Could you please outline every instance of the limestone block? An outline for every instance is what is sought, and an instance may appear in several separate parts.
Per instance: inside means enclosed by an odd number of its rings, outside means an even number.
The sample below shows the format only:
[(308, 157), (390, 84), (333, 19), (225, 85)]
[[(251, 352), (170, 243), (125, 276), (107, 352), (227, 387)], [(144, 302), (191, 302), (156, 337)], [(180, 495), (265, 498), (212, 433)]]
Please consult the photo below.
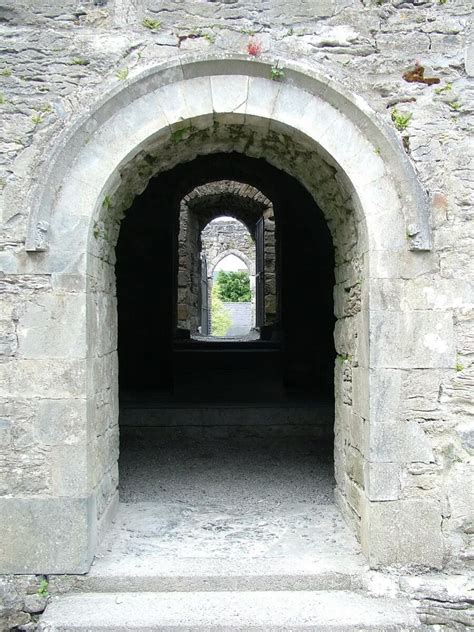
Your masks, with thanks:
[(27, 573), (44, 574), (67, 573), (83, 573), (88, 571), (92, 560), (95, 544), (95, 500), (92, 496), (88, 498), (0, 498), (0, 530), (2, 537), (0, 552), (0, 573)]
[(368, 556), (370, 567), (377, 568), (386, 565), (420, 566), (438, 568), (443, 567), (444, 548), (441, 530), (441, 513), (439, 505), (435, 500), (413, 499), (384, 502), (375, 502), (367, 501), (364, 507), (361, 537), (363, 549)]
[(84, 358), (86, 354), (86, 316), (85, 295), (63, 295), (39, 295), (31, 302), (26, 305), (25, 311), (19, 321), (18, 328), (19, 352), (23, 358)]
[(199, 77), (187, 80), (183, 84), (183, 95), (186, 102), (190, 125), (198, 129), (205, 129), (212, 124), (213, 118), (213, 109), (211, 87), (210, 79), (207, 77)]
[(398, 249), (394, 250), (388, 248), (381, 250), (373, 250), (370, 254), (370, 265), (371, 279), (385, 279), (400, 278), (400, 261), (401, 253)]
[(89, 344), (93, 344), (96, 349), (97, 354), (101, 356), (109, 354), (117, 349), (117, 301), (116, 297), (103, 293), (98, 293), (94, 295), (94, 303), (96, 319), (98, 326), (97, 336), (95, 340), (89, 334)]
[(352, 393), (352, 408), (354, 413), (365, 419), (369, 419), (370, 413), (369, 393), (370, 389), (369, 384), (369, 370), (362, 367), (354, 367), (352, 371), (353, 386)]
[(211, 77), (211, 84), (213, 107), (217, 121), (233, 124), (244, 123), (248, 91), (249, 78), (245, 76), (232, 75), (234, 76), (215, 76)]
[(53, 447), (50, 455), (52, 484), (51, 491), (54, 496), (63, 497), (85, 497), (88, 493), (88, 472), (87, 449), (85, 445), (62, 445)]
[[(0, 464), (0, 495), (5, 496), (14, 496), (25, 497), (50, 493), (51, 481), (51, 467), (48, 451), (34, 446), (29, 446), (28, 449), (22, 448), (17, 449), (12, 440), (13, 446), (2, 457)], [(15, 426), (13, 423), (13, 431)]]
[(403, 372), (397, 369), (385, 369), (379, 368), (370, 370), (369, 374), (370, 394), (370, 418), (372, 422), (377, 424), (394, 423), (399, 419), (401, 384), (402, 384)]
[(369, 286), (370, 298), (370, 306), (372, 310), (389, 311), (400, 311), (404, 294), (404, 285), (403, 281), (399, 279), (385, 278), (382, 279), (376, 278), (370, 280)]
[(278, 95), (281, 87), (278, 82), (273, 82), (260, 78), (250, 76), (248, 86), (248, 93), (245, 117), (245, 123), (258, 126), (259, 129), (268, 130)]
[(399, 263), (399, 275), (404, 279), (409, 279), (430, 273), (435, 273), (439, 272), (440, 264), (439, 257), (439, 253), (432, 251), (422, 251), (418, 252), (414, 251), (403, 251), (399, 253), (398, 261)]
[[(369, 229), (369, 246), (371, 250), (382, 250), (388, 247), (392, 250), (406, 251), (407, 247), (406, 225), (398, 194), (394, 183), (388, 173), (375, 179), (375, 177), (368, 180), (368, 174), (364, 171), (365, 165), (365, 157), (362, 161), (360, 152), (354, 156), (350, 164), (352, 168), (346, 171), (357, 191), (358, 203), (363, 210)], [(379, 203), (383, 199), (383, 204)]]
[[(111, 395), (111, 390), (118, 380), (118, 358), (117, 353), (115, 351), (104, 356), (91, 359), (89, 363), (88, 379), (91, 387), (96, 394), (106, 393), (105, 394), (108, 399)], [(107, 399), (108, 403), (111, 400)]]
[(401, 305), (403, 309), (422, 310), (441, 310), (453, 308), (460, 308), (465, 306), (474, 304), (474, 287), (469, 278), (461, 279), (443, 279), (438, 277), (429, 279), (425, 277), (420, 277), (407, 282)]
[(102, 292), (115, 295), (115, 277), (114, 266), (110, 264), (110, 263), (96, 257), (90, 257), (88, 264), (88, 272), (87, 281), (89, 290), (91, 293), (98, 292)]
[[(302, 123), (306, 111), (309, 107), (312, 111), (318, 106), (319, 102), (315, 100), (315, 97), (308, 92), (301, 91), (286, 83), (281, 85), (277, 95), (270, 123), (270, 129), (279, 132), (285, 132), (292, 136), (294, 129), (304, 133), (308, 130), (302, 127)], [(326, 120), (322, 121), (326, 128), (333, 122), (334, 114), (328, 106)], [(312, 127), (313, 133), (321, 131)], [(318, 138), (321, 138), (322, 134), (318, 134)]]
[(364, 460), (362, 454), (356, 449), (352, 447), (348, 447), (346, 451), (345, 470), (348, 476), (358, 485), (363, 488), (364, 486)]
[(364, 493), (363, 488), (356, 483), (352, 480), (346, 475), (343, 489), (343, 493), (348, 504), (350, 506), (357, 516), (361, 516), (364, 503)]
[(60, 292), (75, 293), (81, 294), (86, 292), (86, 281), (87, 277), (85, 275), (73, 274), (65, 274), (57, 273), (52, 275), (52, 284), (53, 290)]
[(70, 445), (86, 444), (87, 426), (86, 412), (87, 408), (85, 399), (44, 399), (39, 402), (38, 407), (37, 418), (34, 427), (34, 432), (35, 436), (40, 443), (45, 446), (53, 446), (61, 444)]
[(376, 463), (366, 462), (364, 468), (365, 487), (367, 498), (373, 501), (383, 501), (398, 500), (400, 493), (400, 466), (395, 463)]
[(371, 422), (369, 433), (367, 454), (370, 461), (385, 463), (389, 462), (398, 463), (409, 463), (413, 462), (426, 463), (434, 462), (433, 448), (429, 438), (420, 425), (414, 421), (379, 423)]
[(452, 367), (455, 363), (455, 353), (453, 323), (452, 314), (444, 311), (419, 310), (406, 313), (402, 313), (382, 311), (374, 311), (370, 312), (371, 367), (416, 368), (445, 367)]
[(187, 101), (185, 97), (184, 82), (178, 82), (169, 84), (160, 88), (156, 93), (156, 100), (164, 114), (169, 126), (180, 124), (181, 127), (184, 124), (189, 126), (189, 121), (191, 114), (188, 109)]
[(0, 397), (13, 397), (21, 399), (25, 394), (25, 385), (28, 385), (28, 396), (37, 397), (65, 399), (84, 396), (86, 391), (86, 364), (85, 360), (53, 359), (41, 359), (16, 360), (6, 363), (0, 364)]
[(355, 447), (363, 455), (367, 445), (368, 422), (356, 414), (352, 414), (349, 429), (349, 433), (350, 441), (351, 445)]

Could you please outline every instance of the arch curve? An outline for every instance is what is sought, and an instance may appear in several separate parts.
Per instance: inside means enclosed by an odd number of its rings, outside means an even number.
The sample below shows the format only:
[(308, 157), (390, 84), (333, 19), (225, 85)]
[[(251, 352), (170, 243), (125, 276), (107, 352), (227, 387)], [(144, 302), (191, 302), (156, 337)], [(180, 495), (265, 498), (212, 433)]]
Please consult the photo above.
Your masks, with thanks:
[[(374, 219), (368, 219), (369, 231), (375, 231), (383, 209), (375, 208), (373, 197), (392, 180), (404, 223), (403, 238), (411, 250), (428, 250), (431, 246), (429, 205), (425, 194), (396, 134), (360, 99), (323, 74), (300, 63), (282, 59), (277, 62), (285, 71), (284, 83), (270, 81), (271, 69), (277, 60), (263, 57), (256, 60), (237, 55), (217, 57), (207, 55), (176, 58), (132, 77), (126, 86), (116, 88), (98, 103), (93, 111), (86, 114), (56, 143), (40, 175), (29, 214), (25, 249), (30, 252), (47, 250), (51, 242), (52, 222), (66, 178), (74, 179), (75, 183), (87, 188), (86, 197), (103, 197), (119, 178), (118, 169), (151, 142), (165, 135), (177, 144), (192, 128), (203, 129), (213, 121), (225, 121), (230, 124), (255, 124), (271, 126), (276, 133), (284, 127), (302, 143), (315, 143), (323, 155), (336, 164), (353, 184), (365, 210), (372, 204)], [(109, 148), (103, 156), (103, 147)]]
[(273, 204), (260, 190), (249, 184), (231, 180), (220, 180), (195, 187), (183, 197), (180, 206), (181, 210), (187, 210), (197, 214), (200, 220), (201, 231), (215, 219), (223, 215), (227, 215), (244, 224), (253, 238), (255, 223), (266, 212), (273, 213)]
[(231, 248), (224, 251), (218, 254), (212, 261), (209, 265), (208, 270), (208, 276), (211, 278), (217, 265), (224, 259), (228, 256), (233, 255), (240, 259), (244, 263), (248, 269), (250, 275), (255, 275), (255, 263), (246, 255), (239, 250)]

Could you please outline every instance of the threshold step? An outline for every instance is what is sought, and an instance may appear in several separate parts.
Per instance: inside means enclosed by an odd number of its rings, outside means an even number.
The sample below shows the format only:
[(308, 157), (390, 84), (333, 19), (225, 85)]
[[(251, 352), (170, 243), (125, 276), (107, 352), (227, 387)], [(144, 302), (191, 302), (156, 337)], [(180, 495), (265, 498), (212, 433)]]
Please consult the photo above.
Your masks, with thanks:
[(326, 591), (330, 590), (347, 591), (360, 590), (365, 586), (363, 577), (365, 566), (357, 556), (343, 555), (336, 559), (300, 560), (296, 558), (250, 558), (242, 561), (233, 559), (194, 559), (164, 558), (150, 552), (144, 557), (124, 556), (120, 560), (112, 557), (97, 558), (88, 574), (71, 578), (65, 583), (62, 576), (50, 576), (51, 593), (65, 592), (64, 585), (69, 592), (96, 593), (141, 592), (173, 592), (276, 591)]
[(354, 631), (358, 630), (384, 632), (424, 630), (408, 601), (371, 597), (348, 591), (263, 591), (258, 592), (116, 593), (86, 593), (66, 595), (54, 598), (48, 606), (40, 622), (39, 630), (44, 632), (89, 631), (125, 632), (130, 630), (144, 632), (172, 630), (176, 632), (241, 630), (294, 632), (302, 630), (333, 632)]

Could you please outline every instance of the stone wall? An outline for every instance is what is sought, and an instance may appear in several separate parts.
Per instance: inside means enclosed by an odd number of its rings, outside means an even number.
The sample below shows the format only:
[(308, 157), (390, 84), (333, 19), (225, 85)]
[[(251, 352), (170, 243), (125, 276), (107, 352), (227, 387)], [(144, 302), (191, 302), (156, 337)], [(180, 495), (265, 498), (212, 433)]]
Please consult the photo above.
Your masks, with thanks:
[[(372, 565), (403, 564), (464, 569), (472, 560), (472, 490), (474, 351), (473, 265), (472, 102), (473, 48), (469, 40), (470, 2), (335, 0), (320, 2), (250, 2), (75, 1), (4, 0), (0, 8), (0, 30), (5, 50), (0, 63), (0, 107), (2, 111), (0, 174), (2, 220), (0, 261), (2, 285), (0, 391), (2, 415), (3, 532), (12, 544), (1, 559), (3, 571), (57, 572), (87, 568), (93, 554), (98, 524), (114, 504), (117, 471), (116, 346), (114, 323), (114, 246), (121, 216), (156, 171), (162, 171), (205, 151), (241, 151), (265, 159), (297, 177), (312, 193), (328, 220), (336, 250), (336, 456), (339, 503), (360, 535)], [(229, 96), (229, 82), (213, 75), (213, 110), (189, 118), (194, 125), (184, 130), (178, 123), (183, 101), (171, 86), (160, 99), (166, 115), (154, 110), (153, 127), (141, 110), (125, 111), (159, 86), (139, 74), (165, 60), (195, 52), (209, 57), (207, 75), (216, 74), (216, 59), (252, 61), (247, 101), (240, 98), (238, 77)], [(428, 251), (424, 224), (411, 221), (423, 205), (415, 200), (410, 176), (398, 154), (404, 150), (429, 198), (432, 221), (432, 249)], [(28, 228), (28, 212), (41, 204), (55, 213), (49, 225), (42, 219)], [(315, 71), (326, 83), (318, 98), (311, 94)], [(55, 541), (64, 542), (53, 569), (50, 552)], [(48, 202), (37, 192), (56, 177), (60, 185), (47, 187)], [(306, 63), (304, 81), (289, 62)], [(157, 134), (159, 116), (167, 121), (167, 134)], [(318, 103), (318, 120), (310, 120), (313, 104)], [(185, 107), (198, 109), (199, 100), (190, 98)], [(56, 160), (62, 148), (67, 147), (68, 160)], [(125, 142), (143, 131), (143, 137), (129, 146)], [(317, 127), (330, 119), (331, 133)], [(205, 81), (197, 72), (193, 90)], [(339, 85), (359, 96), (352, 101)], [(64, 131), (74, 140), (58, 142)], [(318, 132), (318, 150), (309, 138)], [(358, 125), (348, 125), (357, 110)]]
[[(226, 256), (229, 251), (236, 251), (243, 254), (248, 261), (252, 262), (253, 270), (249, 270), (249, 274), (254, 273), (255, 265), (255, 243), (247, 228), (241, 223), (235, 220), (219, 220), (218, 222), (214, 221), (208, 224), (201, 234), (202, 252), (208, 262), (208, 272), (211, 277), (215, 267), (221, 260), (222, 255)], [(245, 266), (245, 260), (242, 260)]]

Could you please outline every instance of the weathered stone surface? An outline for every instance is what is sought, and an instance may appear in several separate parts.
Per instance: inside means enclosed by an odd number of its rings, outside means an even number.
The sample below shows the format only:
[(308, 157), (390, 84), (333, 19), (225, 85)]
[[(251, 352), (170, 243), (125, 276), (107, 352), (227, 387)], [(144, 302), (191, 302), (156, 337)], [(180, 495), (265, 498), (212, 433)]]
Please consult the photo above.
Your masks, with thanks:
[(85, 305), (84, 296), (78, 295), (64, 295), (54, 296), (49, 295), (42, 297), (37, 297), (33, 303), (24, 306), (24, 312), (18, 323), (19, 354), (25, 358), (53, 358), (57, 357), (70, 358), (83, 358), (86, 354)]
[(47, 603), (47, 598), (38, 594), (34, 594), (32, 595), (27, 595), (25, 596), (23, 608), (25, 612), (32, 614), (37, 614), (43, 612), (46, 607)]
[(34, 564), (40, 573), (42, 568), (47, 569), (48, 573), (63, 573), (72, 569), (78, 573), (87, 571), (90, 565), (95, 545), (95, 500), (91, 497), (87, 499), (5, 498), (0, 498), (0, 520), (3, 537), (0, 552), (0, 569), (2, 573), (23, 573)]
[[(368, 554), (370, 566), (375, 568), (386, 565), (421, 566), (440, 568), (443, 564), (443, 543), (441, 531), (441, 514), (439, 505), (434, 501), (418, 499), (412, 499), (390, 502), (368, 502), (364, 509), (367, 513), (367, 521), (362, 533), (362, 543)], [(387, 543), (389, 539), (393, 545), (388, 552)], [(430, 537), (425, 537), (428, 532)]]
[(468, 630), (474, 626), (474, 589), (472, 578), (458, 575), (445, 575), (437, 576), (430, 575), (423, 577), (402, 577), (400, 583), (402, 591), (416, 600), (418, 614), (423, 622), (431, 626), (446, 626), (450, 629), (457, 630)]
[[(0, 229), (0, 329), (1, 372), (2, 495), (19, 497), (20, 506), (31, 497), (78, 494), (85, 467), (100, 493), (100, 513), (106, 512), (117, 487), (117, 375), (113, 252), (121, 216), (153, 175), (204, 152), (239, 151), (268, 161), (298, 178), (314, 197), (328, 221), (336, 249), (335, 344), (339, 357), (336, 372), (336, 460), (338, 495), (356, 529), (364, 496), (379, 500), (367, 526), (377, 564), (402, 560), (439, 565), (443, 546), (453, 566), (469, 559), (465, 488), (472, 445), (473, 329), (472, 151), (470, 144), (473, 61), (468, 29), (472, 8), (468, 2), (350, 1), (288, 2), (173, 2), (112, 0), (96, 2), (4, 0), (0, 9), (4, 53), (0, 62), (0, 185), (2, 225)], [(421, 228), (408, 220), (407, 208), (426, 208), (412, 192), (426, 190), (431, 200), (433, 251), (409, 252)], [(27, 234), (27, 212), (35, 203), (45, 164), (55, 172), (42, 200), (53, 221), (38, 220)], [(417, 61), (441, 83), (431, 86), (402, 79)], [(152, 72), (133, 84), (140, 73), (177, 57), (160, 77)], [(399, 544), (394, 523), (418, 536)], [(402, 130), (394, 127), (395, 109), (411, 117)], [(439, 540), (436, 502), (443, 508), (443, 543)], [(25, 252), (27, 237), (50, 251)], [(179, 62), (186, 50), (196, 51), (195, 66)], [(286, 60), (303, 61), (308, 70), (302, 77)], [(261, 44), (262, 55), (248, 55), (248, 42)], [(62, 135), (80, 127), (82, 131), (67, 145)], [(161, 26), (147, 29), (143, 18), (152, 16)], [(87, 465), (74, 456), (87, 444)], [(235, 60), (241, 54), (247, 65), (244, 77)], [(423, 515), (424, 534), (412, 516)], [(316, 96), (311, 73), (320, 77)], [(69, 460), (77, 468), (62, 476)], [(169, 126), (183, 134), (178, 143)]]

